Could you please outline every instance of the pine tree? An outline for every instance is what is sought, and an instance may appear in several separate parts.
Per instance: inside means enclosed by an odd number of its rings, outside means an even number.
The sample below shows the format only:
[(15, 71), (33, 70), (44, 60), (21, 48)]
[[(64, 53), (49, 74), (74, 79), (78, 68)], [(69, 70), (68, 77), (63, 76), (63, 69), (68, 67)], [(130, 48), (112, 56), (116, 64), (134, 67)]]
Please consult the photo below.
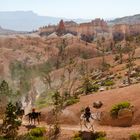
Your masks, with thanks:
[(2, 94), (6, 96), (9, 96), (11, 92), (11, 91), (8, 84), (5, 80), (3, 80), (0, 85), (0, 95), (2, 95)]
[(54, 91), (54, 96), (53, 94), (52, 98), (54, 109), (53, 110), (54, 118), (53, 131), (53, 135), (56, 140), (57, 138), (57, 136), (60, 132), (60, 130), (59, 117), (63, 107), (63, 98), (57, 90), (55, 93)]
[(19, 121), (17, 116), (15, 112), (16, 112), (16, 106), (15, 106), (10, 102), (7, 106), (6, 108), (5, 117), (3, 121), (3, 123), (2, 127), (3, 133), (7, 139), (8, 138), (15, 139), (17, 135), (17, 131), (20, 125), (21, 125), (21, 121)]
[(8, 83), (4, 80), (0, 83), (0, 114), (2, 117), (5, 111), (6, 106), (8, 102), (9, 97), (12, 95), (12, 92), (9, 87)]

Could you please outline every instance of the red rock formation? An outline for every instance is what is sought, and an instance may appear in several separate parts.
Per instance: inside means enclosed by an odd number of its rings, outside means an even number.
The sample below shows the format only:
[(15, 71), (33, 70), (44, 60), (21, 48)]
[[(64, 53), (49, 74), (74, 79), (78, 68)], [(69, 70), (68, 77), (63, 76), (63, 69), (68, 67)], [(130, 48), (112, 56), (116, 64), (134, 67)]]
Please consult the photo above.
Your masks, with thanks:
[(94, 20), (93, 19), (91, 23), (95, 26), (105, 26), (103, 27), (107, 26), (107, 23), (102, 19), (98, 18)]
[(65, 25), (63, 20), (62, 19), (59, 23), (57, 30), (58, 35), (62, 35), (64, 33), (66, 29), (65, 30)]
[(118, 25), (114, 25), (113, 28), (113, 33), (117, 33), (115, 32), (122, 33), (128, 35), (133, 35), (140, 34), (140, 24), (135, 24), (131, 25), (125, 24), (116, 24)]
[(60, 21), (58, 25), (54, 27), (55, 26), (48, 26), (45, 28), (41, 28), (41, 32), (57, 32), (59, 36), (60, 35), (63, 35), (66, 31), (75, 32), (79, 34), (87, 34), (91, 35), (105, 32), (108, 32), (109, 29), (107, 24), (104, 20), (100, 19), (96, 19), (92, 21), (91, 22), (78, 24), (72, 21), (65, 22), (62, 20)]

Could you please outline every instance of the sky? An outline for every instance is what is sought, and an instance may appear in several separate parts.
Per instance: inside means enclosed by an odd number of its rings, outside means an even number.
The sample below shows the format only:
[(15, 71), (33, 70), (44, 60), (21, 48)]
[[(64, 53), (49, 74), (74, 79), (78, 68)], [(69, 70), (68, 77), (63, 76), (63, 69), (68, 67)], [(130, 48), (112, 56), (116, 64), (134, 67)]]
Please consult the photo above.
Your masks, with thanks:
[(140, 14), (140, 0), (0, 0), (0, 11), (32, 11), (40, 15), (47, 16), (59, 17), (72, 18), (80, 18), (91, 19), (100, 17), (101, 18), (113, 18), (120, 17), (137, 14)]

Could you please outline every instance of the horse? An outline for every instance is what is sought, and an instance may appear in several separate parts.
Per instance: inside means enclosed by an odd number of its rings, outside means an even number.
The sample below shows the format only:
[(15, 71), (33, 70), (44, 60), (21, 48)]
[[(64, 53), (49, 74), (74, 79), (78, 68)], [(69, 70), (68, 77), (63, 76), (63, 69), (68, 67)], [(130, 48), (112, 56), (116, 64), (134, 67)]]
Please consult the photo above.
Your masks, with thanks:
[(93, 131), (94, 132), (95, 131), (94, 126), (95, 125), (93, 125), (95, 120), (98, 121), (100, 121), (100, 114), (98, 113), (92, 113), (87, 121), (87, 118), (86, 118), (84, 113), (82, 113), (80, 117), (80, 122), (81, 130), (82, 132), (83, 124), (89, 131)]
[(31, 112), (33, 113), (29, 113), (25, 116), (28, 116), (29, 120), (29, 124), (32, 124), (33, 121), (35, 125), (35, 123), (36, 119), (39, 125), (40, 122), (41, 112)]
[(23, 117), (25, 113), (24, 109), (22, 109), (18, 108), (15, 113), (16, 113), (17, 116), (22, 120)]

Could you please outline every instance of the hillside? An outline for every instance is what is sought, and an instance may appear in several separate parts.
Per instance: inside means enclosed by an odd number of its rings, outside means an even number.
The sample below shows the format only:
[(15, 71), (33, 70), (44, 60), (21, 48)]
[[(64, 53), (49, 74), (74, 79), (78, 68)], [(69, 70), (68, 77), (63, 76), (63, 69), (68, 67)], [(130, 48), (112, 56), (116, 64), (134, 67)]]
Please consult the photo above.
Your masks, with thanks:
[[(139, 92), (140, 88), (140, 40), (139, 35), (135, 36), (131, 35), (131, 40), (122, 40), (117, 36), (118, 42), (115, 42), (113, 36), (119, 29), (122, 31), (124, 28), (117, 27), (112, 33), (109, 29), (107, 34), (101, 32), (104, 26), (108, 28), (107, 24), (103, 20), (97, 19), (88, 24), (82, 24), (85, 35), (83, 39), (81, 34), (72, 34), (71, 32), (59, 34), (57, 32), (53, 32), (50, 34), (42, 36), (38, 32), (25, 34), (18, 34), (0, 36), (0, 86), (3, 86), (3, 80), (5, 80), (13, 91), (6, 95), (7, 101), (0, 101), (1, 108), (0, 109), (1, 114), (0, 118), (2, 118), (4, 114), (8, 99), (14, 99), (13, 103), (17, 101), (21, 103), (21, 105), (25, 112), (25, 114), (22, 125), (19, 130), (22, 135), (27, 131), (27, 127), (33, 127), (29, 125), (27, 119), (27, 114), (31, 112), (32, 108), (36, 108), (36, 111), (41, 112), (41, 126), (44, 126), (48, 128), (48, 124), (54, 124), (54, 116), (52, 106), (57, 108), (56, 102), (61, 111), (56, 113), (57, 118), (62, 126), (62, 134), (66, 129), (67, 134), (65, 138), (74, 135), (71, 131), (76, 131), (80, 130), (79, 119), (82, 110), (89, 105), (91, 108), (92, 112), (98, 112), (105, 113), (103, 120), (99, 121), (105, 123), (100, 123), (97, 121), (96, 125), (97, 130), (102, 130), (107, 132), (107, 136), (112, 140), (117, 140), (112, 138), (123, 138), (124, 133), (126, 138), (128, 138), (132, 129), (134, 133), (138, 128), (137, 126), (133, 126), (126, 128), (125, 132), (120, 133), (120, 136), (113, 134), (117, 131), (121, 132), (123, 128), (119, 127), (115, 127), (111, 130), (112, 126), (110, 119), (110, 110), (114, 104), (127, 101), (131, 103), (134, 107), (134, 116), (131, 116), (132, 121), (132, 125), (140, 125), (139, 113), (140, 101), (140, 96)], [(98, 29), (95, 38), (89, 38), (91, 37), (88, 33), (88, 25), (93, 25)], [(94, 101), (101, 101), (103, 104), (102, 108), (97, 110), (92, 107)], [(74, 22), (70, 22), (65, 23), (61, 21), (60, 32), (63, 31), (64, 24), (75, 24)], [(59, 97), (54, 102), (54, 95)], [(76, 32), (81, 33), (81, 30)]]
[[(109, 112), (113, 105), (124, 101), (128, 101), (131, 102), (132, 106), (133, 104), (135, 108), (135, 114), (133, 122), (133, 124), (138, 125), (140, 122), (140, 114), (139, 110), (140, 106), (140, 96), (139, 92), (140, 88), (140, 84), (135, 84), (137, 85), (131, 85), (133, 86), (123, 88), (110, 90), (108, 91), (100, 92), (86, 96), (82, 96), (80, 99), (80, 102), (69, 107), (65, 109), (62, 115), (63, 124), (68, 124), (72, 125), (73, 124), (77, 124), (79, 123), (78, 120), (80, 116), (80, 112), (83, 107), (90, 106), (92, 110), (92, 112), (94, 112), (99, 111), (97, 112), (104, 111)], [(97, 110), (92, 107), (94, 101), (101, 101), (103, 102), (103, 106), (102, 108)], [(68, 114), (70, 115), (67, 115)]]
[(129, 16), (118, 18), (115, 19), (109, 22), (109, 23), (114, 24), (140, 24), (140, 14), (136, 14), (138, 15)]

